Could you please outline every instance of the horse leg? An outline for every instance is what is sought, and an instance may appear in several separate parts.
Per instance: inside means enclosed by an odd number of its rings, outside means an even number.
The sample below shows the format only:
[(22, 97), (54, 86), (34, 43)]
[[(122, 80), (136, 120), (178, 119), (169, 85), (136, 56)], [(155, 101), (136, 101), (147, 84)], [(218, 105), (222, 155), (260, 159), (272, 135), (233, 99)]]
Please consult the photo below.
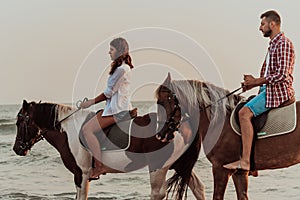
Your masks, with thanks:
[(204, 185), (194, 172), (195, 171), (192, 171), (189, 183), (188, 185), (189, 187), (192, 191), (194, 195), (197, 200), (205, 200), (205, 187)]
[(77, 194), (76, 195), (76, 200), (87, 200), (88, 198), (89, 183), (88, 178), (90, 177), (85, 174), (83, 174), (83, 181), (81, 185), (81, 188), (77, 186), (76, 187)]
[(224, 198), (225, 190), (227, 186), (227, 185), (230, 175), (228, 171), (229, 170), (227, 170), (221, 166), (219, 167), (214, 167), (213, 165), (213, 171), (214, 187), (213, 200), (223, 200)]
[(248, 200), (248, 194), (247, 196), (248, 186), (248, 172), (236, 172), (238, 173), (234, 173), (232, 176), (234, 183), (237, 195), (237, 199), (240, 200)]
[(89, 179), (91, 175), (92, 171), (92, 157), (89, 152), (87, 152), (84, 148), (80, 146), (80, 149), (77, 155), (77, 161), (82, 171), (82, 180), (81, 187), (76, 186), (77, 193), (76, 196), (76, 200), (86, 200), (88, 199), (89, 183)]
[(164, 169), (158, 169), (152, 172), (150, 172), (150, 176), (151, 192), (151, 200), (159, 200), (163, 199), (166, 195), (166, 176), (168, 169), (166, 168), (162, 168)]

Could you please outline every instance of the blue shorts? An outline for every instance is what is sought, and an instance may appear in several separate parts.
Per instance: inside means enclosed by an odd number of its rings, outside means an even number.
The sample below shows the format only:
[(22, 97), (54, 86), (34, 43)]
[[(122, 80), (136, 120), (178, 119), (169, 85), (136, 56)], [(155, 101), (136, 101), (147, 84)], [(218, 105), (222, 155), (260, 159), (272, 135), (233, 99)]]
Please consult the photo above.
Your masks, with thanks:
[(266, 105), (266, 86), (261, 86), (260, 91), (260, 93), (244, 105), (247, 107), (251, 110), (255, 117), (271, 109), (269, 108), (267, 108)]

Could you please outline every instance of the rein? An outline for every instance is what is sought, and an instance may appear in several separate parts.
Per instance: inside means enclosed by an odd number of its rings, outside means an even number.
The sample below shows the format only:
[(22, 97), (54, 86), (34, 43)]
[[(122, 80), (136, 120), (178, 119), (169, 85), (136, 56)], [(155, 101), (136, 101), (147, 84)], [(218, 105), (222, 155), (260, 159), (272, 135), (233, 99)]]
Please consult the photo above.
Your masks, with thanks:
[[(219, 102), (226, 98), (227, 98), (232, 95), (236, 92), (243, 88), (243, 86), (240, 87), (234, 90), (226, 95), (222, 97), (216, 101), (208, 105), (203, 108), (200, 108), (200, 112), (202, 112), (206, 110), (206, 109)], [(243, 91), (238, 94), (239, 95), (243, 93), (243, 92)]]
[(59, 121), (54, 124), (57, 125), (64, 121), (73, 115), (77, 112), (82, 109), (81, 107), (81, 103), (88, 101), (88, 98), (84, 98), (82, 101), (80, 100), (76, 102), (76, 104), (77, 110), (76, 110), (64, 118)]

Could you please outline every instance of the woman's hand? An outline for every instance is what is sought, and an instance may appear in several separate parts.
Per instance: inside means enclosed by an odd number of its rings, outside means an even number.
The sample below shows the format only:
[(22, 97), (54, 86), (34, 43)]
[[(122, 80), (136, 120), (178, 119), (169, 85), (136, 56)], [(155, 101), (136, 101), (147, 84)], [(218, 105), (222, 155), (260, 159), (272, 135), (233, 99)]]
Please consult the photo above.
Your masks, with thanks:
[(90, 100), (84, 101), (80, 104), (80, 108), (84, 109), (89, 107), (94, 104), (94, 100), (92, 99)]

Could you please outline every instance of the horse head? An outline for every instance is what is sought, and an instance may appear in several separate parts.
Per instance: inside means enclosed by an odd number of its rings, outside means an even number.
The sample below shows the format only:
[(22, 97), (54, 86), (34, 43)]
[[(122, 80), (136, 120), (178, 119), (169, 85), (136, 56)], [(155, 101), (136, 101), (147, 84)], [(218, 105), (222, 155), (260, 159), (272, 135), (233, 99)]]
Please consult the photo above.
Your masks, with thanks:
[(39, 103), (31, 102), (29, 103), (25, 100), (23, 100), (23, 104), (17, 116), (17, 134), (13, 150), (19, 155), (25, 156), (35, 143), (41, 140), (44, 137), (42, 136), (43, 132), (42, 129), (47, 130), (56, 130), (60, 129), (60, 123), (56, 123), (57, 117), (56, 108), (56, 104), (44, 103)]
[(174, 132), (177, 131), (180, 126), (181, 116), (181, 109), (179, 105), (179, 102), (177, 98), (175, 93), (171, 90), (171, 77), (169, 72), (168, 75), (166, 79), (163, 84), (159, 86), (156, 92), (158, 112), (157, 114), (158, 122), (158, 129), (157, 138), (160, 140), (169, 140), (173, 139), (174, 136)]
[(36, 103), (35, 102), (31, 102), (29, 103), (25, 100), (23, 100), (23, 104), (21, 109), (20, 110), (17, 115), (17, 123), (16, 121), (17, 129), (17, 133), (14, 146), (13, 149), (17, 155), (25, 156), (34, 144), (38, 138), (37, 139), (37, 135), (39, 135), (40, 130), (36, 125), (34, 121), (34, 112)]

